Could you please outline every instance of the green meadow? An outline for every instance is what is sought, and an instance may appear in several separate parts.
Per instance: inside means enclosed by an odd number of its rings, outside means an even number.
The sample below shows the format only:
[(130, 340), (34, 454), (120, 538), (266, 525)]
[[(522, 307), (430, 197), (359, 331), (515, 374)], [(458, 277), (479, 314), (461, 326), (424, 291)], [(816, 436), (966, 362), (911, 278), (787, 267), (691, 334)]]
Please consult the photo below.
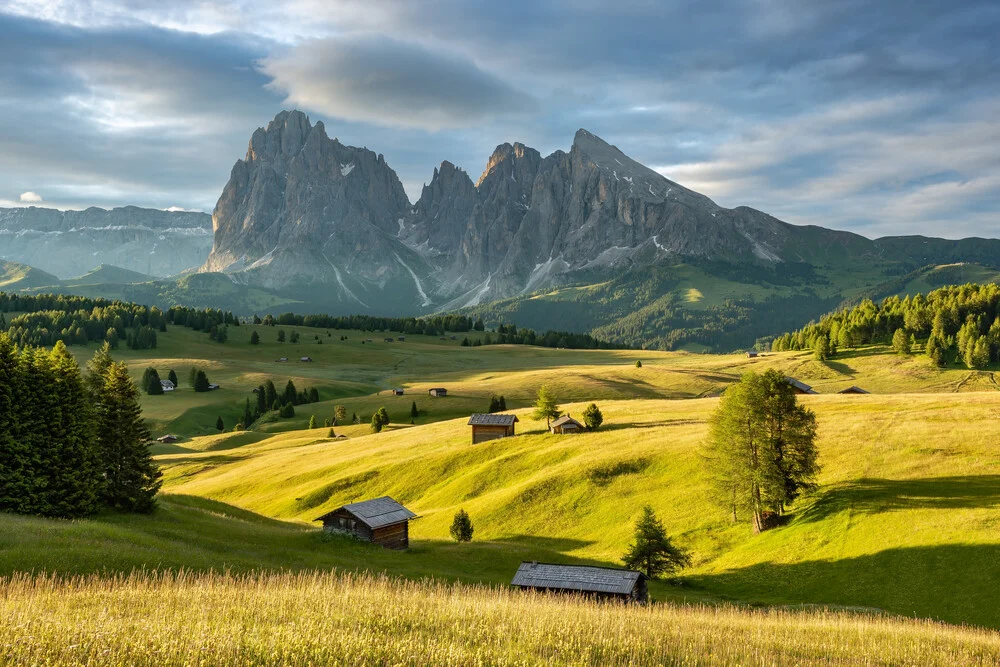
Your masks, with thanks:
[[(992, 371), (935, 368), (924, 356), (897, 356), (878, 346), (848, 351), (824, 363), (794, 351), (758, 357), (638, 351), (577, 351), (514, 346), (462, 347), (461, 339), (409, 336), (405, 342), (384, 343), (385, 334), (299, 328), (300, 343), (276, 343), (278, 327), (231, 327), (228, 343), (213, 343), (205, 334), (172, 327), (153, 351), (116, 351), (138, 378), (147, 365), (178, 372), (183, 386), (164, 396), (142, 397), (154, 434), (177, 433), (179, 442), (153, 446), (165, 479), (158, 510), (151, 516), (103, 515), (73, 522), (0, 515), (0, 573), (41, 572), (109, 577), (134, 570), (243, 573), (331, 571), (387, 575), (390, 588), (425, 579), (504, 588), (522, 560), (618, 566), (643, 505), (651, 504), (675, 541), (692, 551), (693, 563), (676, 581), (653, 583), (651, 597), (686, 615), (678, 627), (726, 614), (760, 623), (760, 607), (780, 608), (784, 633), (829, 622), (885, 625), (902, 634), (913, 630), (902, 617), (1000, 629), (1000, 599), (990, 582), (1000, 579), (1000, 455), (994, 434), (1000, 414), (1000, 395)], [(820, 394), (800, 398), (818, 417), (821, 472), (818, 491), (796, 502), (784, 526), (755, 536), (711, 502), (700, 454), (720, 393), (744, 371), (774, 367), (813, 386)], [(417, 513), (408, 552), (392, 552), (321, 533), (315, 518), (344, 503), (389, 494)], [(321, 402), (296, 407), (297, 415), (248, 432), (215, 431), (217, 415), (231, 428), (255, 386), (266, 380), (319, 389)], [(605, 425), (595, 432), (557, 437), (531, 418), (530, 404), (542, 383), (552, 387), (564, 410), (577, 415), (593, 400), (604, 411)], [(484, 411), (492, 393), (502, 394), (519, 419), (517, 436), (473, 446), (466, 421), (471, 412)], [(377, 435), (364, 424), (311, 430), (305, 428), (311, 414), (325, 420), (339, 403), (366, 419), (385, 405), (394, 423)], [(995, 662), (997, 634), (989, 632), (972, 641), (946, 625), (936, 626), (951, 638), (941, 644), (974, 662)], [(786, 653), (782, 638), (760, 639), (775, 653), (699, 653), (702, 663), (725, 654), (723, 662), (814, 661), (819, 653)], [(466, 509), (476, 526), (472, 543), (455, 544), (447, 531), (457, 509)], [(200, 394), (183, 385), (191, 365), (205, 368), (221, 390)], [(870, 396), (836, 394), (852, 384), (870, 390)], [(872, 659), (872, 663), (906, 662), (903, 652)], [(428, 387), (447, 387), (447, 398), (431, 398)], [(474, 588), (462, 589), (455, 599), (478, 599)], [(670, 651), (634, 662), (662, 662)], [(263, 341), (254, 347), (247, 341), (255, 328)], [(409, 413), (413, 400), (421, 413), (411, 424)], [(93, 349), (72, 348), (82, 361)], [(403, 387), (404, 396), (390, 396), (391, 387)]]

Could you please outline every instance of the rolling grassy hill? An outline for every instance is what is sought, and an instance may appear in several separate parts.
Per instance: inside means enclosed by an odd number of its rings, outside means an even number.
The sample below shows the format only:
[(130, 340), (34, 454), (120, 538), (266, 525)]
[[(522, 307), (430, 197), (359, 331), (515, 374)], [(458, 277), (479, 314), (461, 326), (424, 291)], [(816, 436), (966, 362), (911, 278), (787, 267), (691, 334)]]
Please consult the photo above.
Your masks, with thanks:
[[(618, 566), (643, 504), (652, 505), (676, 541), (691, 550), (695, 561), (677, 586), (656, 581), (650, 588), (654, 600), (690, 604), (778, 605), (795, 611), (658, 607), (683, 634), (716, 622), (738, 633), (760, 623), (756, 653), (704, 644), (690, 654), (662, 646), (649, 662), (663, 662), (665, 654), (725, 658), (732, 662), (815, 661), (829, 655), (873, 654), (881, 633), (910, 638), (958, 663), (994, 660), (998, 637), (866, 615), (884, 613), (1000, 628), (1000, 604), (989, 582), (1000, 578), (1000, 457), (992, 440), (1000, 410), (1000, 394), (992, 372), (936, 368), (922, 356), (901, 357), (876, 346), (845, 352), (824, 363), (794, 351), (749, 359), (744, 356), (630, 351), (579, 351), (510, 346), (461, 347), (458, 340), (409, 335), (405, 343), (384, 343), (380, 334), (282, 327), (302, 335), (300, 344), (276, 343), (277, 327), (256, 327), (263, 343), (249, 346), (250, 326), (231, 328), (227, 344), (214, 343), (204, 334), (172, 326), (153, 351), (116, 351), (137, 378), (148, 364), (185, 376), (192, 363), (206, 368), (223, 389), (200, 395), (187, 388), (142, 400), (157, 433), (178, 432), (182, 441), (153, 448), (166, 477), (159, 511), (148, 517), (107, 514), (72, 522), (0, 515), (0, 574), (31, 571), (110, 575), (135, 568), (231, 572), (346, 570), (504, 586), (522, 559)], [(821, 394), (801, 399), (818, 414), (821, 472), (819, 490), (794, 505), (787, 525), (755, 537), (711, 502), (699, 455), (719, 393), (748, 368), (776, 367), (814, 386)], [(402, 554), (322, 535), (312, 519), (344, 502), (390, 494), (421, 515), (411, 526), (411, 549)], [(290, 376), (300, 388), (319, 387), (322, 403), (299, 406), (296, 418), (270, 423), (260, 431), (219, 434), (212, 428), (217, 414), (232, 424), (254, 386), (270, 377), (280, 386)], [(601, 431), (573, 436), (552, 436), (528, 414), (534, 391), (548, 383), (571, 415), (596, 400), (606, 415)], [(517, 437), (471, 446), (466, 415), (484, 409), (493, 392), (502, 393), (521, 419)], [(330, 439), (326, 429), (305, 430), (309, 415), (330, 416), (337, 403), (366, 416), (384, 404), (395, 423), (375, 436), (362, 424), (335, 427), (347, 439)], [(566, 624), (565, 614), (590, 614), (586, 602), (554, 602), (561, 612), (532, 608), (536, 622), (573, 638), (590, 631)], [(477, 529), (472, 544), (454, 544), (447, 532), (457, 509), (468, 510)], [(906, 662), (914, 642), (872, 662)], [(90, 603), (52, 595), (49, 610), (57, 618), (63, 605)], [(110, 589), (95, 596), (130, 595), (128, 585), (95, 583)], [(833, 393), (856, 383), (874, 394), (852, 397)], [(450, 397), (432, 400), (424, 389), (447, 386)], [(453, 600), (476, 600), (477, 592), (462, 588), (451, 594)], [(408, 584), (389, 582), (384, 595), (402, 595)], [(414, 426), (408, 422), (411, 400), (422, 410)], [(842, 609), (846, 615), (810, 611), (812, 605)], [(221, 615), (236, 613), (221, 597), (215, 604)], [(271, 597), (288, 585), (270, 579), (268, 585)], [(161, 595), (188, 595), (182, 582)], [(393, 385), (407, 389), (402, 398), (386, 395)], [(71, 348), (83, 360), (93, 349)], [(138, 583), (139, 590), (154, 590), (157, 583)]]

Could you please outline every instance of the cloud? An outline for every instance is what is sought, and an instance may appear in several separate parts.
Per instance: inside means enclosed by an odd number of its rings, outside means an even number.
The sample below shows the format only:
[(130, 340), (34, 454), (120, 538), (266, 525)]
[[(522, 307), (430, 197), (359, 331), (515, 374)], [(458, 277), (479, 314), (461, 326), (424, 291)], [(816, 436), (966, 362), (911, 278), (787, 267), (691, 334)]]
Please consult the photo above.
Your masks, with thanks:
[(472, 126), (499, 116), (518, 115), (538, 109), (537, 101), (466, 59), (440, 50), (434, 50), (379, 34), (362, 34), (307, 41), (280, 55), (262, 59), (261, 71), (272, 78), (270, 87), (286, 95), (285, 104), (302, 107), (338, 118), (391, 126), (420, 128), (433, 131), (447, 128)]
[(18, 201), (25, 203), (34, 203), (43, 201), (41, 195), (31, 191), (26, 191), (21, 194)]

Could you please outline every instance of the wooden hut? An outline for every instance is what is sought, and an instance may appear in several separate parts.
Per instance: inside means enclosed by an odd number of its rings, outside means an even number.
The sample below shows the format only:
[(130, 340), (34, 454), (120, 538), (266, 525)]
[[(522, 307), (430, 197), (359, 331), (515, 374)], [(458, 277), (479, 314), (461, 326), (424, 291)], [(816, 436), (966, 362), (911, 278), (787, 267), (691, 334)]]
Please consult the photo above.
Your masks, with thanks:
[(857, 386), (852, 386), (842, 390), (837, 393), (841, 394), (867, 394), (871, 393)]
[(550, 432), (554, 434), (561, 434), (578, 433), (585, 430), (585, 426), (581, 423), (568, 415), (564, 415), (551, 423), (550, 428)]
[(786, 377), (786, 382), (794, 388), (796, 394), (808, 395), (817, 394), (817, 392), (810, 386), (794, 378)]
[(362, 540), (372, 542), (389, 549), (408, 549), (408, 521), (418, 516), (390, 497), (383, 497), (345, 505), (319, 517), (314, 521), (323, 521), (323, 530), (353, 535)]
[(392, 394), (396, 396), (400, 396), (404, 395), (404, 389), (402, 388), (394, 388), (391, 390)]
[(758, 351), (754, 350), (747, 350), (746, 353), (746, 357), (749, 358), (754, 358), (758, 357)]
[(647, 579), (641, 572), (606, 567), (562, 565), (534, 562), (522, 562), (511, 583), (517, 588), (582, 594), (604, 599), (617, 599), (629, 602), (646, 602), (648, 598), (647, 591)]
[(472, 444), (476, 444), (490, 440), (513, 436), (515, 435), (515, 423), (519, 421), (516, 415), (504, 414), (473, 414), (470, 418), (468, 425), (472, 426)]
[(447, 389), (438, 387), (439, 388), (431, 388), (428, 392), (430, 396), (435, 397), (443, 397), (447, 396)]

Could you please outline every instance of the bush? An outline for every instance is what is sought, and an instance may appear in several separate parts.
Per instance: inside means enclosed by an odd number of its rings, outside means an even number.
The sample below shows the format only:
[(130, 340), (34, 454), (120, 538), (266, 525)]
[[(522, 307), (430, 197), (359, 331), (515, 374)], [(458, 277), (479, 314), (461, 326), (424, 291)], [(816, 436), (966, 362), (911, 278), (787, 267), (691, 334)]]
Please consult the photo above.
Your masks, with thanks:
[(584, 423), (588, 430), (593, 431), (598, 429), (603, 424), (603, 415), (600, 409), (595, 403), (591, 403), (583, 412)]
[(636, 360), (635, 365), (636, 368), (642, 368), (642, 363), (640, 360)]
[(295, 412), (294, 407), (291, 403), (286, 403), (281, 406), (279, 412), (279, 416), (283, 418), (291, 418), (295, 416)]
[(460, 509), (455, 515), (453, 522), (450, 528), (450, 535), (458, 542), (471, 542), (473, 535), (474, 527), (468, 514), (464, 509)]

